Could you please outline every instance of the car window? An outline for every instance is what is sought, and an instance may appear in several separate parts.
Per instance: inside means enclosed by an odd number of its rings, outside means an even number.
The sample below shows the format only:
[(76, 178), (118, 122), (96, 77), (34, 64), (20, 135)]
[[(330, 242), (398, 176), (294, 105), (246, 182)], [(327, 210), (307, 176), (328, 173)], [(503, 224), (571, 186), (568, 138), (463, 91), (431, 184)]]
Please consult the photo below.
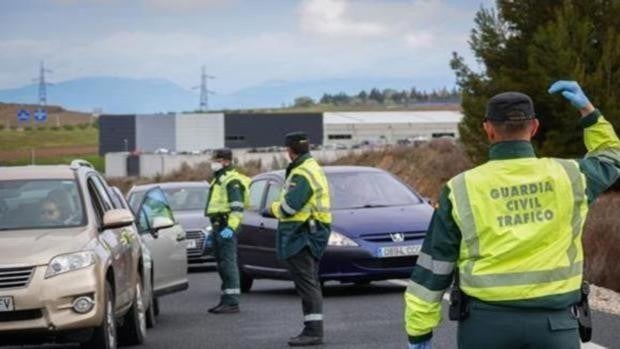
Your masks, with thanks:
[(114, 208), (112, 201), (101, 179), (97, 175), (93, 175), (88, 178), (94, 185), (98, 194), (102, 204), (103, 204), (104, 212)]
[(167, 199), (173, 211), (204, 210), (209, 193), (209, 188), (205, 186), (203, 187), (185, 187), (167, 188), (163, 189)]
[(140, 231), (143, 232), (143, 229), (148, 229), (148, 227), (153, 225), (154, 219), (157, 217), (164, 217), (175, 221), (173, 213), (169, 205), (164, 192), (158, 187), (149, 190), (144, 196), (144, 199), (139, 207), (138, 216), (138, 223)]
[(261, 207), (264, 191), (267, 184), (266, 180), (254, 181), (256, 182), (251, 183), (249, 191), (250, 195), (250, 206), (247, 210), (254, 211), (258, 211)]
[(346, 173), (332, 173), (327, 175), (328, 179), (331, 199), (332, 209), (349, 209), (378, 207), (414, 205), (422, 203), (422, 200), (405, 185), (389, 174), (384, 172), (350, 172)]
[(111, 193), (112, 191), (111, 197), (114, 207), (118, 209), (127, 209), (127, 207), (121, 193), (119, 189), (115, 187), (111, 188)]
[(0, 230), (57, 228), (82, 226), (86, 224), (86, 215), (84, 214), (83, 203), (77, 182), (73, 180), (51, 179), (47, 180), (8, 180), (0, 181)]
[(103, 216), (106, 211), (105, 206), (102, 199), (101, 200), (101, 195), (98, 190), (93, 179), (89, 178), (87, 182), (88, 189), (90, 198), (98, 220), (100, 224), (103, 222)]
[(146, 191), (133, 191), (129, 196), (127, 202), (128, 200), (129, 205), (133, 212), (138, 212), (139, 207), (143, 200)]
[(282, 189), (282, 184), (281, 184), (277, 182), (270, 182), (267, 194), (265, 207), (271, 207), (272, 203), (274, 202), (280, 197)]

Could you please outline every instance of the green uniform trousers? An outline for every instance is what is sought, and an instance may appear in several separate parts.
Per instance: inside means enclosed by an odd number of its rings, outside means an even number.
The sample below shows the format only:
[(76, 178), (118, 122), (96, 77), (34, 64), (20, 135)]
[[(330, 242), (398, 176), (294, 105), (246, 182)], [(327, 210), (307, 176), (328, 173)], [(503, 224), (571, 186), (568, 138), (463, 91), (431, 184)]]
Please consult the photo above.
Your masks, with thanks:
[(218, 273), (221, 280), (221, 303), (227, 305), (238, 305), (240, 296), (240, 285), (239, 272), (237, 258), (237, 238), (236, 234), (232, 237), (228, 239), (222, 238), (219, 232), (227, 227), (216, 223), (213, 224), (214, 244), (213, 248), (217, 266)]
[(490, 305), (473, 300), (469, 303), (470, 313), (469, 317), (458, 324), (458, 349), (580, 349), (580, 340), (578, 330), (578, 321), (570, 309), (559, 310), (529, 309)]

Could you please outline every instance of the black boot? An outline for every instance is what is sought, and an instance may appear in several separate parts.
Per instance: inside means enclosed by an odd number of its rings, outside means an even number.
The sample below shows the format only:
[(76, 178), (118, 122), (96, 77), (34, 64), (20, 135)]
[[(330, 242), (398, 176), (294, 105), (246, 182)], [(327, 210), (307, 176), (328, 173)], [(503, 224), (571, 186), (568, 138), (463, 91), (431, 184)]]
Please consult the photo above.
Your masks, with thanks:
[(219, 303), (215, 306), (211, 308), (208, 309), (209, 314), (210, 313), (213, 313), (216, 309), (220, 308), (223, 304), (221, 302)]
[(313, 321), (311, 322), (306, 322), (303, 330), (300, 335), (290, 338), (288, 344), (291, 346), (310, 346), (323, 344), (323, 321)]
[(239, 313), (240, 311), (239, 306), (237, 305), (226, 305), (224, 304), (217, 308), (212, 311), (212, 313), (217, 314), (226, 314)]

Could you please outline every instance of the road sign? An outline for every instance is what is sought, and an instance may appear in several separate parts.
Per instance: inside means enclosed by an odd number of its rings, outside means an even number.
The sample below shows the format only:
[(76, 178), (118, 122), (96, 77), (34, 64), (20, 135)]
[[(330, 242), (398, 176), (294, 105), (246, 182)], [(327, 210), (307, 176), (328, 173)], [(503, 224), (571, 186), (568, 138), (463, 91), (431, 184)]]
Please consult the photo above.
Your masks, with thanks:
[(30, 120), (30, 114), (27, 110), (23, 109), (22, 109), (18, 111), (17, 116), (18, 121), (22, 122), (26, 122)]
[(47, 120), (47, 113), (45, 109), (39, 108), (34, 114), (34, 119), (39, 122), (43, 122)]

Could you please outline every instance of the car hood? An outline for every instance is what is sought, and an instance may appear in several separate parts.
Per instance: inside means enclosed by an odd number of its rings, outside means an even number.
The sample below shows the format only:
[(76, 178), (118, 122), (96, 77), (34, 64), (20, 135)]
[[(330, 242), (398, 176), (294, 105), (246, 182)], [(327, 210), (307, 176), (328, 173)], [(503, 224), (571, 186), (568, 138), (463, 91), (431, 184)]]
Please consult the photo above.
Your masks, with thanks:
[(370, 208), (339, 210), (332, 210), (333, 220), (332, 226), (333, 230), (354, 238), (360, 237), (361, 235), (372, 234), (402, 232), (424, 232), (428, 229), (433, 211), (433, 208), (427, 204), (421, 204), (417, 205), (393, 207)]
[(195, 230), (199, 230), (211, 225), (209, 219), (203, 215), (205, 213), (202, 210), (198, 211), (175, 211), (174, 216), (179, 223), (181, 224), (185, 231)]
[(57, 255), (75, 252), (82, 250), (89, 242), (92, 238), (87, 227), (79, 227), (77, 228), (47, 229), (27, 230), (18, 230), (0, 231), (0, 265), (43, 265), (48, 264), (51, 259)]

